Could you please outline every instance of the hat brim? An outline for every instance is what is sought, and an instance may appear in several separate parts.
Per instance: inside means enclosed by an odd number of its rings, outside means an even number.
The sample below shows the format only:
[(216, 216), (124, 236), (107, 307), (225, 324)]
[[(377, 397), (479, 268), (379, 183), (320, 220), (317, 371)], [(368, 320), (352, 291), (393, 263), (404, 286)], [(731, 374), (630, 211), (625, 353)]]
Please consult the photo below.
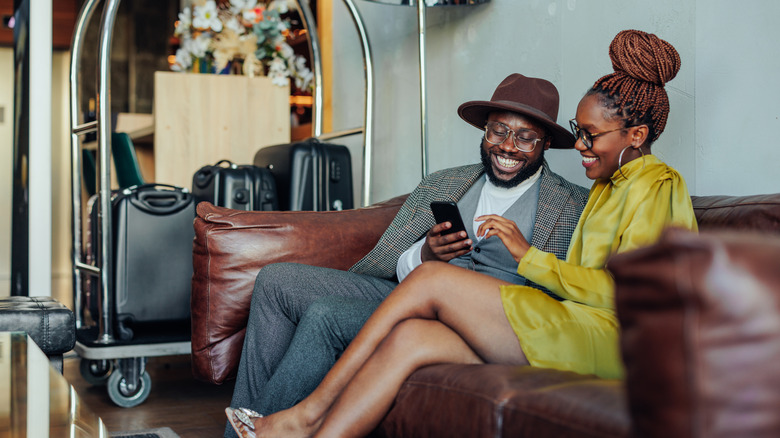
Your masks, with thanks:
[(485, 130), (485, 126), (489, 113), (497, 111), (508, 111), (517, 113), (531, 118), (538, 123), (544, 126), (550, 133), (552, 137), (551, 148), (562, 149), (570, 149), (574, 147), (575, 139), (572, 133), (552, 120), (544, 113), (532, 107), (513, 102), (491, 101), (471, 101), (463, 104), (458, 108), (458, 114), (464, 121), (481, 130)]

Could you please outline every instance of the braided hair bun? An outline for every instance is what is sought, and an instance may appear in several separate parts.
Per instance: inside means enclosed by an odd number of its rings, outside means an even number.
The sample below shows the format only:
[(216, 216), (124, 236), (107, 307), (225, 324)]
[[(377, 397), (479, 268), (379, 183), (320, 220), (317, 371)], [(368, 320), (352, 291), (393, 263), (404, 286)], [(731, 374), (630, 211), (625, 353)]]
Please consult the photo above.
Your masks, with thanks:
[(649, 144), (656, 140), (665, 127), (669, 111), (669, 100), (663, 85), (675, 77), (681, 66), (680, 56), (672, 45), (653, 34), (635, 30), (624, 30), (617, 34), (609, 46), (609, 53), (614, 72), (601, 78), (595, 83), (590, 92), (605, 95), (607, 103), (616, 109), (626, 122), (625, 127), (645, 124), (649, 127)]

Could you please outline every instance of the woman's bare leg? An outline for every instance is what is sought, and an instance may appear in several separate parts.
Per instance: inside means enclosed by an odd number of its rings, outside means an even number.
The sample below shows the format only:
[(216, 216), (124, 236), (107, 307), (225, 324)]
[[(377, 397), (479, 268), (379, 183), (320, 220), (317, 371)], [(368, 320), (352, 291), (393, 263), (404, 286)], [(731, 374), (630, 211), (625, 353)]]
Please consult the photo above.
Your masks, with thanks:
[(459, 335), (443, 323), (434, 320), (408, 319), (398, 324), (365, 363), (344, 390), (333, 405), (315, 436), (320, 437), (356, 437), (365, 436), (376, 427), (389, 410), (403, 382), (416, 370), (427, 365), (442, 363), (456, 363), (475, 364), (484, 363)]
[(407, 319), (416, 318), (440, 321), (454, 332), (485, 362), (504, 363), (527, 363), (515, 334), (506, 318), (501, 301), (499, 286), (507, 284), (495, 278), (439, 262), (428, 262), (417, 268), (385, 299), (322, 382), (312, 394), (295, 407), (255, 421), (258, 436), (308, 436), (317, 430), (336, 399), (385, 338), (397, 324)]

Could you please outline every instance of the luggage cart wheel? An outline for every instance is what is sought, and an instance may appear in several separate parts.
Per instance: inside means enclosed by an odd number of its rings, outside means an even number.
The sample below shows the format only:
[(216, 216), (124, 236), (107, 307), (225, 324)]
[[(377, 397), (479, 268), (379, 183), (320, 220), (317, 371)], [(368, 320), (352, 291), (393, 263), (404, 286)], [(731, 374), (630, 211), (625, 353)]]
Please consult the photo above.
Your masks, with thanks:
[(151, 379), (148, 373), (144, 370), (145, 358), (136, 358), (134, 359), (120, 359), (119, 368), (118, 372), (113, 372), (109, 377), (107, 385), (107, 389), (109, 396), (114, 403), (119, 406), (129, 408), (139, 405), (147, 399), (151, 390)]
[(96, 386), (100, 386), (105, 385), (114, 368), (113, 360), (99, 360), (81, 359), (80, 364), (80, 372), (83, 378), (90, 384)]

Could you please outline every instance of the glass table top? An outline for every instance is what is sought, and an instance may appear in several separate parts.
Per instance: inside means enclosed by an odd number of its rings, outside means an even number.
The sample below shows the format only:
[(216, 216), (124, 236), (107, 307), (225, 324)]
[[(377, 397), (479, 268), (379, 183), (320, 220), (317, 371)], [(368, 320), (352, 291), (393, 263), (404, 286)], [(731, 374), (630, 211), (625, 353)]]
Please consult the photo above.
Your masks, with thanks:
[(14, 438), (30, 438), (61, 437), (80, 438), (93, 437), (108, 438), (109, 434), (101, 419), (82, 403), (73, 388), (59, 372), (52, 367), (47, 357), (24, 332), (0, 332), (0, 436)]

